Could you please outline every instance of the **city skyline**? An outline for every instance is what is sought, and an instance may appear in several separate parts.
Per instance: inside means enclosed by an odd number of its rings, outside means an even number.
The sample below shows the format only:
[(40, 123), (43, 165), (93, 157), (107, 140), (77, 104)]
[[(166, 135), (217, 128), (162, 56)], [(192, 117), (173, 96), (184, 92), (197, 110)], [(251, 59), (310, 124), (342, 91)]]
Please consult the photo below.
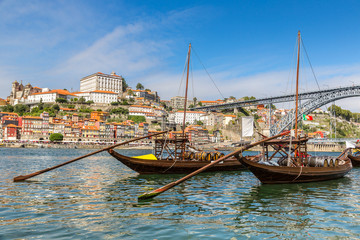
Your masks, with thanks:
[[(275, 2), (257, 1), (228, 1), (221, 3), (217, 1), (183, 1), (179, 2), (155, 1), (108, 1), (104, 2), (92, 1), (65, 2), (61, 1), (0, 1), (0, 29), (3, 33), (0, 42), (0, 98), (6, 98), (10, 94), (12, 82), (16, 80), (43, 88), (80, 90), (80, 79), (96, 72), (103, 72), (109, 74), (113, 71), (125, 78), (128, 84), (134, 88), (139, 81), (144, 87), (158, 92), (162, 99), (169, 99), (173, 96), (183, 95), (179, 85), (182, 80), (188, 45), (191, 41), (195, 53), (192, 57), (192, 71), (189, 96), (204, 100), (214, 100), (232, 96), (239, 98), (245, 96), (253, 96), (260, 98), (280, 95), (293, 91), (294, 60), (297, 31), (301, 30), (306, 51), (302, 51), (301, 91), (306, 91), (350, 85), (359, 84), (360, 70), (360, 62), (356, 58), (360, 49), (357, 45), (360, 35), (356, 31), (360, 18), (356, 11), (360, 3), (352, 1), (343, 1), (340, 6), (337, 1), (279, 1)], [(359, 98), (349, 98), (335, 103), (352, 111), (360, 112), (360, 105), (356, 103)], [(307, 59), (308, 53), (318, 84), (316, 82)]]

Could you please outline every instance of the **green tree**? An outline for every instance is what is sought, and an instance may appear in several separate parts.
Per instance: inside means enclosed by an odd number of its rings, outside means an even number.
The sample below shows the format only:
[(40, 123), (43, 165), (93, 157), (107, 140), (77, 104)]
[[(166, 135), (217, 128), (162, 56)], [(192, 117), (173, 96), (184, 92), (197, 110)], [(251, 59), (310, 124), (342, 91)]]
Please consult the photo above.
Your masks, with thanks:
[(127, 85), (125, 78), (121, 79), (123, 80), (122, 85), (122, 92), (125, 92), (128, 87), (128, 83)]
[(58, 104), (54, 104), (52, 107), (53, 110), (55, 111), (59, 111), (60, 109), (59, 105)]
[(119, 104), (119, 102), (111, 102), (110, 104), (114, 106), (120, 105)]
[(130, 116), (129, 114), (128, 119), (129, 120), (131, 120), (135, 122), (135, 123), (139, 123), (147, 121), (145, 120), (147, 119), (143, 116)]
[(3, 107), (2, 106), (2, 111), (7, 112), (13, 112), (14, 111), (14, 107), (11, 105), (7, 105)]
[(67, 103), (68, 101), (66, 99), (62, 98), (57, 98), (55, 101), (55, 102), (60, 103)]
[(205, 124), (201, 121), (196, 121), (196, 125), (203, 125)]
[(21, 104), (17, 104), (16, 106), (15, 104), (14, 111), (14, 112), (18, 113), (21, 117), (24, 113), (29, 111), (29, 106)]
[(150, 92), (152, 91), (149, 89), (145, 89), (145, 91)]
[(86, 99), (84, 97), (80, 97), (78, 101), (78, 103), (81, 103), (82, 104), (86, 102)]
[(136, 86), (136, 89), (139, 90), (143, 90), (144, 88), (144, 86), (140, 83), (139, 82)]
[(193, 99), (193, 106), (196, 106), (197, 100), (197, 98), (195, 96)]
[(62, 141), (63, 139), (63, 135), (60, 133), (54, 133), (52, 134), (51, 134), (49, 138), (50, 140), (50, 141), (54, 142), (55, 141)]

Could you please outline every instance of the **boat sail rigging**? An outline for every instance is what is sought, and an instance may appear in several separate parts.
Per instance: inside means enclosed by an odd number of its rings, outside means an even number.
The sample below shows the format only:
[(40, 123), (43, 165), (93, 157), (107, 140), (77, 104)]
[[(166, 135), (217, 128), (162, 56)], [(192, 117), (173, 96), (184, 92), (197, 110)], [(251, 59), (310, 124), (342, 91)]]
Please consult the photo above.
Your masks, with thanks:
[[(209, 164), (210, 162), (218, 159), (224, 155), (223, 153), (215, 151), (211, 152), (199, 151), (195, 153), (189, 150), (193, 148), (191, 148), (189, 140), (185, 133), (187, 105), (188, 85), (191, 48), (191, 43), (189, 46), (187, 60), (187, 71), (183, 121), (181, 133), (172, 132), (159, 136), (153, 138), (154, 144), (154, 156), (149, 160), (150, 156), (129, 157), (123, 155), (112, 149), (107, 150), (111, 155), (128, 167), (141, 174), (151, 174), (190, 173)], [(234, 157), (225, 160), (217, 165), (207, 169), (206, 172), (221, 171), (227, 171), (242, 170), (246, 168)]]
[(342, 177), (352, 169), (352, 165), (348, 155), (350, 149), (346, 149), (337, 157), (330, 156), (322, 157), (310, 156), (307, 152), (307, 141), (309, 140), (307, 136), (299, 136), (298, 131), (298, 99), (299, 82), (300, 48), (301, 36), (299, 30), (298, 35), (298, 52), (297, 61), (296, 84), (295, 115), (295, 122), (294, 137), (279, 139), (268, 141), (263, 144), (262, 154), (255, 156), (238, 156), (238, 160), (243, 164), (263, 183), (289, 183), (310, 182), (334, 179)]

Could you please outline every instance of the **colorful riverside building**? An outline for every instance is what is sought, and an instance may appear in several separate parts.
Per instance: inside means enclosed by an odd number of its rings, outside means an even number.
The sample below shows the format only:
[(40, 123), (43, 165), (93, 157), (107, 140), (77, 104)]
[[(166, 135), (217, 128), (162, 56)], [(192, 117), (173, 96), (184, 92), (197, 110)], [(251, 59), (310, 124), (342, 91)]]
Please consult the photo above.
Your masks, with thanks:
[(137, 124), (130, 120), (120, 123), (106, 123), (104, 120), (110, 115), (106, 112), (95, 111), (91, 113), (92, 118), (88, 119), (80, 119), (78, 114), (74, 113), (72, 116), (66, 115), (61, 118), (49, 117), (49, 113), (43, 112), (39, 117), (35, 116), (27, 116), (19, 117), (17, 113), (0, 112), (0, 122), (1, 126), (0, 131), (0, 139), (5, 140), (11, 139), (36, 141), (43, 140), (48, 141), (51, 134), (54, 133), (61, 133), (64, 137), (64, 141), (97, 141), (104, 142), (115, 141), (148, 135), (148, 122)]

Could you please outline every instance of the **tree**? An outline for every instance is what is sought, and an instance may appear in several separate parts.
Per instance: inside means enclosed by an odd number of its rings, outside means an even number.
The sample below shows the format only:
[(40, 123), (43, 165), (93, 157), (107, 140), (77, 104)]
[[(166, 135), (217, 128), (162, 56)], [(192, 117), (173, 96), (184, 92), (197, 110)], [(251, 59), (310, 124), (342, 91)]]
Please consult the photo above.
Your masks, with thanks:
[(128, 83), (127, 85), (125, 78), (123, 78), (122, 88), (122, 92), (125, 92), (128, 87)]
[(151, 92), (151, 90), (149, 89), (145, 89), (146, 92)]
[(11, 105), (7, 105), (3, 107), (2, 106), (2, 111), (7, 112), (13, 112), (14, 111), (14, 107)]
[(14, 111), (15, 112), (17, 113), (21, 116), (26, 112), (29, 110), (29, 106), (21, 104), (17, 104), (16, 106), (15, 104)]
[(55, 102), (60, 103), (67, 103), (68, 102), (67, 99), (61, 98), (57, 98), (55, 101)]
[(60, 109), (59, 105), (58, 104), (54, 104), (52, 107), (53, 110), (55, 111), (59, 111)]
[(89, 100), (85, 102), (88, 104), (93, 104), (95, 102), (93, 100)]
[(82, 103), (81, 104), (86, 102), (86, 99), (84, 97), (80, 97), (80, 100), (79, 98), (78, 103)]
[(197, 100), (197, 98), (195, 96), (193, 99), (193, 105), (196, 106)]
[(136, 89), (139, 90), (143, 90), (144, 88), (144, 86), (140, 83), (139, 82), (136, 86)]
[(60, 133), (54, 133), (52, 134), (51, 134), (49, 138), (50, 140), (50, 141), (54, 142), (55, 141), (62, 141), (63, 139), (63, 135)]
[(196, 121), (196, 125), (202, 125), (205, 124), (201, 121)]
[(120, 103), (118, 102), (111, 102), (110, 104), (114, 106), (116, 106)]
[(143, 116), (130, 116), (129, 114), (128, 119), (129, 120), (131, 120), (135, 122), (135, 123), (139, 123), (147, 121), (145, 120), (147, 119)]

